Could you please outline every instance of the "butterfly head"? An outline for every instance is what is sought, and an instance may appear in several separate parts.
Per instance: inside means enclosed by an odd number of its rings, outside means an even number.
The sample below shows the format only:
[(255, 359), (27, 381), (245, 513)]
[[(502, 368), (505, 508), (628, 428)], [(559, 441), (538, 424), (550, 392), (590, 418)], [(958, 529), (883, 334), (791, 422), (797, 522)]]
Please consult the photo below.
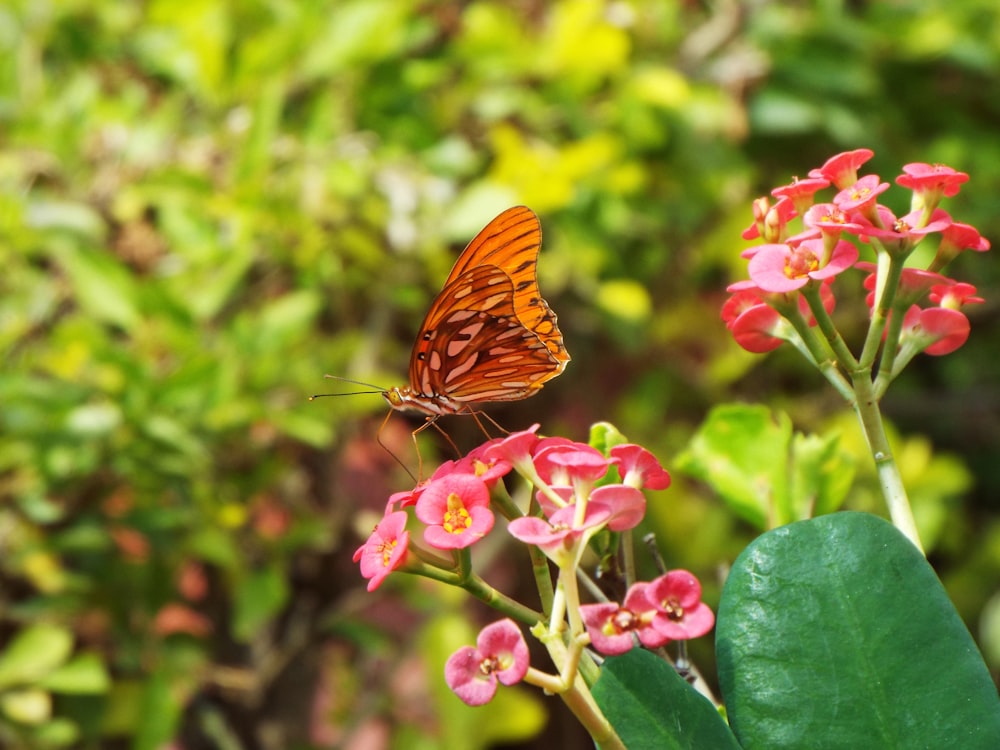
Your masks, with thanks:
[(402, 411), (409, 410), (432, 416), (436, 416), (465, 413), (469, 411), (468, 405), (443, 395), (429, 395), (415, 392), (411, 386), (401, 386), (381, 391), (381, 395), (393, 409)]
[(387, 390), (381, 391), (381, 395), (393, 409), (401, 409), (406, 408), (408, 400), (410, 396), (410, 391), (409, 387), (393, 387)]

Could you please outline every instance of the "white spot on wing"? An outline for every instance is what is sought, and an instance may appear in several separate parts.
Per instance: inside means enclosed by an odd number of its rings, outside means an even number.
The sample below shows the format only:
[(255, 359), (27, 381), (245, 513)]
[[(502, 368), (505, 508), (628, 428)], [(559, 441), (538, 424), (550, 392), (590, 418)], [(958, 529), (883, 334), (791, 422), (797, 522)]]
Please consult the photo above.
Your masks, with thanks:
[(479, 353), (474, 351), (462, 363), (452, 367), (446, 376), (445, 383), (450, 384), (453, 380), (462, 376), (472, 368), (478, 360)]

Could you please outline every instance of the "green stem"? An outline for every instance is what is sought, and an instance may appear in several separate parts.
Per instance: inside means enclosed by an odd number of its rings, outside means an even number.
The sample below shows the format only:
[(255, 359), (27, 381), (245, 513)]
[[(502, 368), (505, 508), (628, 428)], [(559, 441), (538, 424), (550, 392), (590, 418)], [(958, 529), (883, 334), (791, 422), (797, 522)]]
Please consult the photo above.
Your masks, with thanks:
[(542, 636), (542, 640), (555, 664), (565, 666), (559, 676), (549, 675), (530, 669), (525, 681), (543, 688), (558, 695), (591, 736), (598, 748), (602, 750), (626, 750), (626, 747), (601, 710), (575, 667), (588, 640), (585, 636), (574, 638), (567, 647), (559, 633), (547, 633)]
[[(812, 361), (821, 373), (844, 398), (849, 401), (854, 400), (850, 385), (838, 367), (837, 355), (833, 348), (828, 334), (825, 342), (819, 338), (800, 313), (797, 304), (779, 311), (792, 326), (807, 349)], [(813, 312), (818, 321), (823, 317), (829, 322), (829, 318), (820, 301), (818, 307), (821, 312), (818, 316)], [(838, 334), (834, 339), (840, 339)], [(853, 355), (849, 358), (853, 362)], [(807, 301), (812, 305), (807, 296)]]
[(890, 448), (868, 368), (862, 368), (854, 372), (853, 382), (856, 397), (853, 405), (874, 460), (879, 481), (893, 523), (919, 550), (923, 551), (904, 485)]

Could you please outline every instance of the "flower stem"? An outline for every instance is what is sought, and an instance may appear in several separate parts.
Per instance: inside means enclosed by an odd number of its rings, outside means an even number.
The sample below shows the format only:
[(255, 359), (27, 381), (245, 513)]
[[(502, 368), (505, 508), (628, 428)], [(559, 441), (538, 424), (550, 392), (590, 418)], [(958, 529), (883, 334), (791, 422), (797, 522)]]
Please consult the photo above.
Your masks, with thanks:
[(852, 381), (855, 394), (853, 406), (865, 436), (875, 464), (879, 481), (893, 524), (923, 553), (923, 549), (898, 467), (890, 449), (874, 388), (868, 368), (861, 368), (853, 373)]

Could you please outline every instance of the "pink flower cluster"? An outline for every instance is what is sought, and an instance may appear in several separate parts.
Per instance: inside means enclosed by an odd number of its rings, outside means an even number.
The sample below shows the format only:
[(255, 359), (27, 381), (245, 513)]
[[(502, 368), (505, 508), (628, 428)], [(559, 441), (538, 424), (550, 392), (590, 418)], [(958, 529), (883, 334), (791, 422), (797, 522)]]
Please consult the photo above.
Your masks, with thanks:
[[(858, 243), (873, 245), (877, 252), (904, 259), (929, 235), (938, 235), (937, 251), (926, 272), (935, 275), (935, 292), (928, 284), (921, 295), (910, 295), (903, 332), (930, 354), (946, 354), (961, 346), (968, 336), (969, 322), (959, 308), (964, 304), (982, 301), (972, 288), (936, 273), (963, 250), (986, 251), (991, 245), (974, 227), (954, 221), (939, 205), (941, 199), (955, 196), (969, 176), (945, 166), (917, 163), (905, 165), (895, 184), (912, 190), (911, 211), (899, 218), (877, 200), (891, 187), (873, 174), (858, 178), (858, 170), (874, 153), (866, 148), (836, 155), (806, 178), (773, 190), (774, 203), (763, 197), (754, 202), (754, 223), (743, 233), (744, 239), (760, 239), (765, 243), (745, 251), (750, 279), (729, 286), (730, 297), (722, 308), (722, 317), (739, 345), (751, 352), (761, 353), (772, 350), (795, 335), (786, 317), (798, 309), (812, 326), (816, 323), (798, 292), (810, 284), (819, 289), (824, 307), (829, 314), (835, 305), (831, 285), (836, 277), (851, 267), (859, 266)], [(829, 203), (816, 203), (816, 193), (831, 186), (838, 191)], [(793, 234), (790, 227), (795, 219), (801, 219), (802, 229)], [(925, 298), (935, 306), (920, 309), (915, 303)], [(905, 273), (924, 272), (920, 269), (906, 269)]]
[[(409, 539), (406, 508), (413, 505), (416, 518), (424, 524), (423, 539), (428, 546), (443, 550), (464, 549), (484, 537), (493, 527), (495, 518), (490, 506), (490, 488), (514, 467), (540, 488), (536, 496), (546, 517), (526, 516), (512, 520), (507, 530), (522, 542), (535, 545), (556, 558), (584, 535), (588, 537), (605, 526), (617, 532), (635, 527), (645, 514), (645, 498), (640, 489), (664, 489), (670, 485), (670, 476), (649, 452), (637, 445), (625, 444), (612, 447), (607, 457), (588, 445), (557, 437), (538, 438), (535, 427), (484, 443), (458, 461), (446, 461), (429, 479), (411, 490), (391, 495), (384, 516), (354, 556), (354, 562), (360, 562), (362, 575), (369, 579), (369, 592), (379, 586), (386, 576), (406, 562)], [(596, 486), (616, 466), (620, 481)]]
[[(667, 489), (671, 476), (648, 450), (633, 444), (615, 445), (605, 454), (588, 445), (557, 437), (538, 437), (536, 426), (486, 443), (459, 460), (446, 462), (414, 489), (391, 496), (383, 518), (354, 556), (371, 592), (395, 569), (415, 570), (432, 556), (412, 546), (407, 526), (413, 514), (423, 525), (423, 543), (438, 550), (462, 550), (483, 538), (495, 526), (490, 491), (502, 477), (514, 469), (535, 486), (535, 503), (527, 516), (514, 514), (506, 529), (516, 540), (539, 548), (566, 574), (575, 578), (576, 568), (590, 538), (604, 528), (618, 533), (635, 527), (643, 518), (647, 505), (642, 489)], [(634, 635), (643, 644), (652, 647), (705, 634), (715, 623), (711, 610), (700, 601), (701, 586), (692, 574), (677, 569), (651, 582), (633, 583), (624, 602), (580, 605), (580, 618), (596, 650), (615, 655), (631, 648)], [(510, 685), (522, 680), (529, 670), (527, 646), (517, 625), (509, 618), (489, 625), (480, 634), (475, 647), (465, 646), (450, 657), (444, 673), (449, 686), (466, 703), (476, 706), (491, 700), (499, 684)]]
[(686, 640), (699, 637), (709, 632), (714, 624), (714, 615), (709, 607), (701, 601), (701, 585), (694, 575), (684, 570), (673, 570), (650, 582), (637, 582), (630, 587), (621, 605), (613, 602), (581, 605), (581, 614), (595, 650), (607, 655), (622, 654), (636, 645), (634, 635), (645, 648), (660, 648), (672, 640)]

